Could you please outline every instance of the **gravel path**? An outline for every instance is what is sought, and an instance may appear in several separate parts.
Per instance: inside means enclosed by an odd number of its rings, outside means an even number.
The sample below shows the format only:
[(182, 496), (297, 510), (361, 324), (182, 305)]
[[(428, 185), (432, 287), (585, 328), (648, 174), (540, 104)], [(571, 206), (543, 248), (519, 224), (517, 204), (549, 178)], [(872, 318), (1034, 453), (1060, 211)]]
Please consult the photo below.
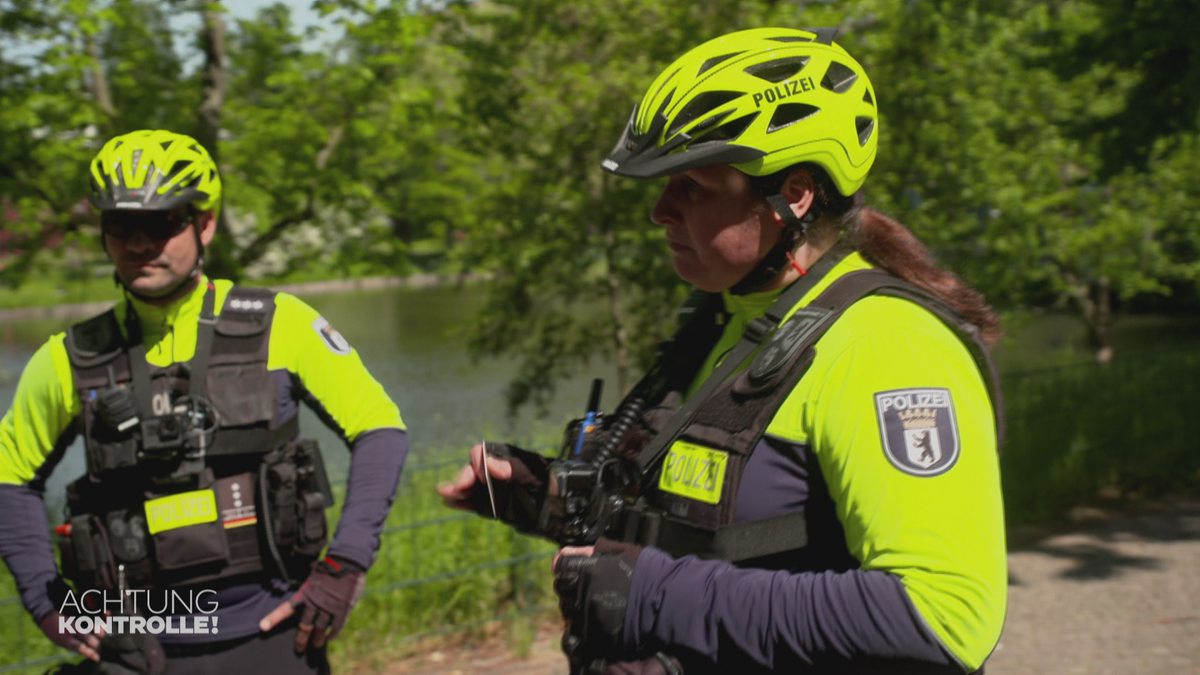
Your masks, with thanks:
[[(1145, 509), (1135, 514), (1115, 514), (1085, 509), (1073, 513), (1074, 525), (1025, 530), (1015, 533), (1010, 548), (1010, 603), (1003, 639), (987, 665), (987, 675), (1200, 675), (1200, 503), (1178, 503)], [(537, 638), (528, 658), (516, 659), (499, 645), (427, 653), (388, 667), (387, 675), (518, 675), (566, 675), (566, 663), (558, 649), (558, 632), (550, 625)]]

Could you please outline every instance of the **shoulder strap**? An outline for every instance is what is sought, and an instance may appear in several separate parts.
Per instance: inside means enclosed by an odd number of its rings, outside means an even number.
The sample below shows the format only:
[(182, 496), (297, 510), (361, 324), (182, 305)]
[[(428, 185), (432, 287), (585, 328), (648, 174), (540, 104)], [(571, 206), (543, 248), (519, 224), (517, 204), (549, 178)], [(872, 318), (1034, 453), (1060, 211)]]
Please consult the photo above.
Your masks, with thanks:
[(206, 385), (205, 378), (212, 349), (214, 329), (217, 321), (214, 315), (215, 303), (215, 287), (212, 283), (208, 282), (202, 305), (197, 332), (195, 352), (190, 365), (189, 382), (189, 396), (196, 398), (204, 398), (206, 393)]
[(111, 308), (101, 314), (69, 327), (66, 332), (64, 343), (72, 366), (78, 369), (92, 368), (110, 361), (121, 352), (124, 340), (114, 309)]
[(763, 340), (773, 333), (786, 313), (838, 263), (848, 254), (849, 249), (835, 249), (825, 255), (809, 270), (808, 274), (787, 288), (763, 315), (750, 323), (739, 341), (693, 395), (668, 421), (665, 426), (634, 459), (639, 481), (645, 481), (655, 466), (659, 463), (671, 444), (692, 419), (701, 406), (712, 394), (759, 346)]

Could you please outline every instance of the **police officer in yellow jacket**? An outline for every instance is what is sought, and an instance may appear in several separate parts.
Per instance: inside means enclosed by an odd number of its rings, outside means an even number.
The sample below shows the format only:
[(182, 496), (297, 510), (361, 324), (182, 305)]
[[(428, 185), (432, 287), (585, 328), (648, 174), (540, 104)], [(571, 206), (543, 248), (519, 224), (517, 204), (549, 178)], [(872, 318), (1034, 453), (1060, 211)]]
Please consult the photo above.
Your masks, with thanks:
[[(865, 205), (859, 190), (876, 156), (880, 121), (874, 89), (861, 65), (833, 41), (834, 31), (763, 28), (732, 33), (706, 42), (678, 58), (648, 87), (603, 168), (620, 176), (667, 179), (650, 219), (664, 228), (677, 274), (697, 288), (680, 331), (648, 375), (596, 434), (599, 459), (638, 481), (612, 511), (620, 515), (594, 546), (566, 547), (555, 560), (556, 589), (568, 628), (563, 642), (575, 672), (670, 674), (781, 672), (842, 673), (969, 673), (979, 671), (998, 640), (1006, 609), (1005, 538), (997, 454), (1001, 409), (987, 345), (998, 335), (998, 322), (979, 294), (935, 263), (923, 245), (901, 224)], [(543, 533), (554, 505), (568, 475), (533, 453), (489, 443), (490, 457), (478, 446), (456, 481), (439, 489), (449, 504), (491, 515), (490, 492), (498, 515), (520, 529)]]
[[(207, 151), (188, 136), (158, 130), (132, 132), (107, 141), (91, 164), (92, 204), (100, 213), (102, 240), (125, 296), (113, 309), (50, 338), (27, 363), (12, 404), (0, 425), (0, 552), (17, 582), (24, 606), (50, 640), (100, 663), (104, 672), (329, 672), (324, 643), (340, 631), (364, 587), (409, 446), (399, 410), (344, 338), (319, 314), (292, 295), (242, 287), (203, 275), (204, 250), (215, 234), (221, 199), (221, 176)], [(343, 515), (330, 542), (325, 513), (333, 499), (318, 446), (298, 436), (298, 403), (304, 402), (349, 443), (352, 453)], [(76, 436), (84, 438), (88, 472), (67, 488), (67, 521), (53, 533), (62, 557), (62, 573), (56, 567), (42, 494), (46, 478)], [(134, 618), (153, 619), (152, 614), (192, 633), (133, 630)], [(98, 625), (97, 619), (116, 614), (130, 619)]]

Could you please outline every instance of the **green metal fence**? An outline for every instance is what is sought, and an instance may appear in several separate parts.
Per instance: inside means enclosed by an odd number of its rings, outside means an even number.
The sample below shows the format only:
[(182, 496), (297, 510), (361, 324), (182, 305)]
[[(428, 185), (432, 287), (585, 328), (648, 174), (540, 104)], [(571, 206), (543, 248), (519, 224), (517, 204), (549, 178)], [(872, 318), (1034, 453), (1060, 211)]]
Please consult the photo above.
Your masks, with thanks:
[[(1006, 375), (1002, 380), (1006, 391), (1008, 440), (1001, 456), (1007, 513), (1010, 525), (1054, 516), (1073, 503), (1092, 498), (1103, 487), (1148, 494), (1179, 488), (1200, 489), (1200, 453), (1195, 452), (1200, 432), (1200, 417), (1193, 402), (1200, 396), (1200, 352), (1128, 356), (1108, 366), (1082, 364)], [(459, 459), (436, 463), (409, 463), (385, 531), (380, 556), (371, 571), (367, 592), (334, 648), (340, 654), (363, 655), (386, 645), (551, 607), (548, 568), (554, 546), (516, 533), (498, 523), (443, 508), (433, 486), (452, 477), (462, 464)], [(0, 599), (0, 673), (36, 672), (70, 656), (43, 639), (15, 596)], [(10, 580), (0, 578), (0, 594), (12, 586)]]

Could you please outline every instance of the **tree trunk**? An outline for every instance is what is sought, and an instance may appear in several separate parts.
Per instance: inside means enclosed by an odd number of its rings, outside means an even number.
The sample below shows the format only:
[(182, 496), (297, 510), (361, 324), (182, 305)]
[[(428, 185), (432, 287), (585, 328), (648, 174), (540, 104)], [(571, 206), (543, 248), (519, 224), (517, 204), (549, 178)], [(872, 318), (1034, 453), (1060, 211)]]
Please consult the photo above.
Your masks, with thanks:
[[(223, 181), (229, 174), (227, 168), (220, 165), (219, 138), (221, 127), (221, 118), (226, 82), (225, 26), (220, 0), (203, 0), (200, 9), (202, 21), (200, 31), (199, 42), (204, 55), (204, 64), (201, 77), (202, 99), (198, 111), (196, 139), (209, 152), (221, 171)], [(238, 264), (233, 237), (229, 234), (227, 209), (221, 209), (218, 221), (218, 233), (206, 253), (205, 270), (214, 276), (236, 280), (240, 278), (243, 267)]]
[(220, 0), (205, 0), (201, 6), (202, 24), (200, 36), (200, 43), (205, 59), (201, 80), (202, 98), (198, 113), (197, 139), (209, 152), (215, 161), (219, 161), (219, 151), (218, 144), (226, 80), (225, 26)]
[(1087, 344), (1094, 352), (1096, 360), (1103, 364), (1110, 362), (1113, 356), (1112, 337), (1112, 296), (1111, 283), (1107, 277), (1101, 277), (1094, 282), (1084, 281), (1067, 272), (1066, 277), (1070, 285), (1069, 294), (1077, 306), (1087, 331)]
[(100, 50), (94, 36), (89, 33), (84, 33), (85, 46), (91, 63), (91, 78), (90, 87), (99, 109), (105, 116), (108, 127), (105, 131), (110, 133), (117, 116), (117, 112), (113, 103), (110, 90), (104, 70)]

